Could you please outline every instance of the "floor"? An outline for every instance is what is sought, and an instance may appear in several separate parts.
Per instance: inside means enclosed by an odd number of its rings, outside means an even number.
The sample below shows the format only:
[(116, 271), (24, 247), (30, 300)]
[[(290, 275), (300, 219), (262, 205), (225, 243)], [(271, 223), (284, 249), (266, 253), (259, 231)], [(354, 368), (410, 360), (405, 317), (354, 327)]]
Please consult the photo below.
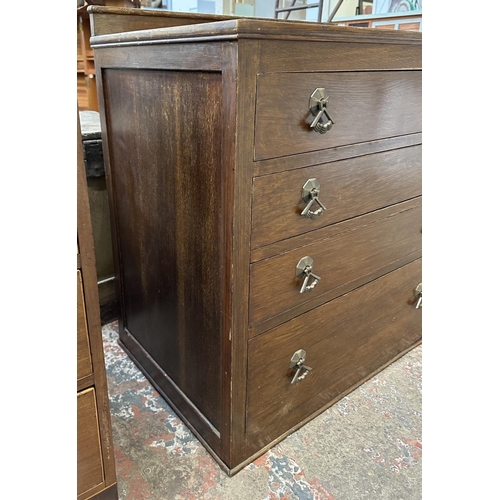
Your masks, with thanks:
[(361, 499), (420, 500), (422, 496), (422, 347), (418, 346), (283, 441), (233, 477), (228, 478), (192, 434), (155, 390), (117, 343), (117, 321), (103, 326), (103, 338), (107, 372), (119, 496), (120, 500), (198, 500), (209, 499), (254, 500), (354, 500)]

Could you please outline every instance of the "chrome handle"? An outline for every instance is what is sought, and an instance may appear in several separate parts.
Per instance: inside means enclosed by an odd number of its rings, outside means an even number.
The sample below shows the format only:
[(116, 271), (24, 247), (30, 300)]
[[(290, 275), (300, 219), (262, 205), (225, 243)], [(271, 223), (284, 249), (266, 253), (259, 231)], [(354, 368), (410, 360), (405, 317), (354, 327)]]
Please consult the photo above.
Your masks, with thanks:
[(414, 292), (414, 294), (417, 300), (415, 308), (418, 309), (422, 308), (422, 283), (420, 283), (416, 288)]
[[(302, 189), (302, 200), (308, 203), (301, 213), (301, 215), (307, 218), (314, 219), (320, 216), (326, 209), (326, 208), (319, 198), (320, 185), (319, 181), (315, 178), (311, 178), (307, 180)], [(315, 211), (310, 210), (314, 202), (316, 202), (319, 204), (319, 208)]]
[[(333, 126), (334, 122), (327, 109), (329, 96), (326, 96), (325, 88), (317, 88), (310, 97), (309, 108), (315, 117), (310, 126), (313, 130), (321, 134), (323, 134), (330, 130)], [(326, 117), (329, 120), (323, 123), (319, 120)]]
[[(296, 267), (296, 276), (304, 280), (301, 287), (300, 292), (301, 293), (309, 292), (313, 290), (318, 283), (321, 278), (317, 274), (312, 273), (313, 265), (313, 259), (309, 256), (301, 258)], [(314, 278), (314, 280), (308, 285), (310, 278)]]
[(303, 380), (312, 370), (312, 368), (304, 364), (306, 357), (306, 352), (304, 349), (300, 349), (294, 353), (290, 361), (290, 368), (295, 369), (296, 371), (292, 380), (290, 384), (294, 384)]

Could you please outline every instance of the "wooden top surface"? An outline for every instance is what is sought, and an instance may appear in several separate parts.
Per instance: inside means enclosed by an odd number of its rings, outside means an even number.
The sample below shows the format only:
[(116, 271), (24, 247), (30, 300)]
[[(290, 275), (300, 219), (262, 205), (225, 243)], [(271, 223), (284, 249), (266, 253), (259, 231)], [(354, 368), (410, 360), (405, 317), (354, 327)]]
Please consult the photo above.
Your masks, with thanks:
[[(199, 19), (218, 19), (213, 22), (207, 22), (185, 25), (101, 35), (91, 37), (91, 44), (94, 48), (114, 46), (147, 45), (158, 44), (230, 40), (250, 38), (255, 39), (270, 39), (316, 41), (343, 41), (367, 43), (376, 43), (421, 44), (423, 35), (419, 32), (392, 30), (381, 30), (374, 28), (359, 28), (334, 26), (330, 23), (320, 23), (299, 21), (249, 18), (230, 18), (225, 16), (199, 15), (186, 13), (158, 12), (144, 11), (146, 15), (167, 15), (188, 18), (194, 16)], [(89, 8), (89, 13), (96, 13), (103, 12), (104, 7), (93, 6)], [(125, 9), (116, 9), (116, 14), (125, 14)], [(135, 9), (129, 9), (130, 13), (137, 13)], [(106, 13), (111, 13), (109, 7)]]
[(208, 19), (213, 21), (234, 19), (236, 16), (219, 15), (213, 14), (199, 13), (183, 12), (169, 11), (165, 9), (141, 9), (93, 5), (89, 5), (86, 10), (90, 14), (97, 14), (128, 15), (154, 17), (200, 19)]

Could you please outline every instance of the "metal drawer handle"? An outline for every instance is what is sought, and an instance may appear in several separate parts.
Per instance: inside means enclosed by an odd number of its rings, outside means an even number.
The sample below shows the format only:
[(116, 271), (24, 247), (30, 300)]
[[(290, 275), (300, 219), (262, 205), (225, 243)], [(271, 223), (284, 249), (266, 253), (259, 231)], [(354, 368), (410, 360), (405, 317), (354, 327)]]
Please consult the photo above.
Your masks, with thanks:
[[(325, 133), (331, 129), (334, 123), (327, 109), (329, 96), (326, 96), (325, 88), (317, 88), (310, 97), (309, 108), (315, 117), (310, 126), (313, 130), (321, 134)], [(320, 122), (321, 118), (325, 119), (325, 117), (329, 119), (324, 123)]]
[[(309, 256), (301, 258), (296, 267), (296, 276), (304, 280), (300, 289), (300, 293), (309, 292), (313, 290), (318, 283), (321, 278), (312, 272), (313, 266), (313, 259)], [(311, 284), (308, 284), (310, 278), (314, 278)]]
[(296, 369), (295, 374), (290, 384), (294, 384), (303, 380), (304, 380), (307, 375), (311, 372), (312, 368), (308, 366), (304, 365), (306, 357), (306, 352), (304, 349), (300, 349), (294, 353), (290, 361), (290, 368)]
[[(301, 215), (307, 218), (314, 219), (320, 216), (326, 208), (319, 198), (320, 185), (319, 181), (315, 178), (311, 178), (307, 180), (302, 189), (302, 200), (308, 203), (301, 213)], [(315, 211), (311, 211), (310, 209), (314, 202), (316, 202), (321, 206)]]
[(415, 296), (417, 300), (415, 308), (418, 309), (422, 308), (422, 283), (420, 283), (416, 288), (414, 292)]

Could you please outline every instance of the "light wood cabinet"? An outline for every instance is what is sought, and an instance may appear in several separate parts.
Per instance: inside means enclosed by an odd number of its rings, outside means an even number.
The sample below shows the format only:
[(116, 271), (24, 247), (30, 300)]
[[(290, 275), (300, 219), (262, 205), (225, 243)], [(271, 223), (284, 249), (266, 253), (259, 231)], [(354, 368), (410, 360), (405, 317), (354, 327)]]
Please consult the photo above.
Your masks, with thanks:
[(79, 118), (77, 128), (77, 145), (78, 149), (77, 164), (77, 288), (77, 496), (78, 500), (114, 500), (118, 499), (109, 405), (101, 330), (93, 238), (87, 190)]

